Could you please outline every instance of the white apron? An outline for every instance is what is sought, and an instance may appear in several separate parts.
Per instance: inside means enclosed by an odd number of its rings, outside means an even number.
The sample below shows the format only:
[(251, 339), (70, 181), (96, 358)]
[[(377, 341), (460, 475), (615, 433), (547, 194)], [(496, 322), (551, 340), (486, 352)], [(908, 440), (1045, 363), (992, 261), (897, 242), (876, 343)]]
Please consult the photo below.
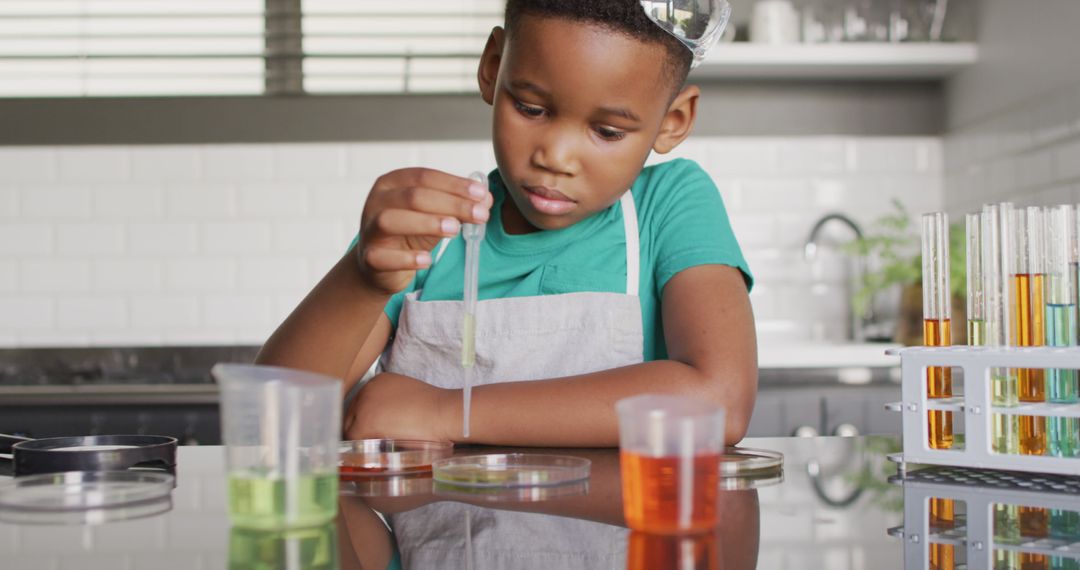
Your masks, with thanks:
[[(476, 326), (476, 356), (474, 378), (476, 384), (557, 378), (625, 366), (643, 362), (643, 329), (639, 298), (639, 255), (637, 214), (630, 190), (620, 200), (625, 232), (627, 273), (626, 294), (589, 292), (484, 300), (477, 303)], [(465, 566), (465, 517), (469, 515), (471, 557), (476, 569), (625, 568), (627, 529), (589, 521), (557, 519), (548, 515), (494, 510), (443, 501), (390, 517), (405, 568), (453, 568)], [(394, 342), (382, 361), (384, 370), (409, 376), (443, 388), (463, 388), (460, 348), (463, 301), (420, 301), (421, 289), (405, 297)], [(445, 242), (435, 259), (435, 263), (445, 251)]]

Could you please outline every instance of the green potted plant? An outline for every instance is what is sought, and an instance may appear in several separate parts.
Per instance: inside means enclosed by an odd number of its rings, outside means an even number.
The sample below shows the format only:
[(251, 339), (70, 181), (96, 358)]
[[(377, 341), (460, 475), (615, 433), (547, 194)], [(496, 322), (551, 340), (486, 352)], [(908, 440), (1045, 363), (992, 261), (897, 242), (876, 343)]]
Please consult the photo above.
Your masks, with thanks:
[[(898, 200), (892, 199), (893, 211), (876, 220), (872, 231), (844, 246), (847, 253), (863, 258), (868, 268), (861, 278), (858, 289), (851, 300), (853, 311), (859, 315), (865, 315), (878, 294), (900, 288), (900, 307), (893, 339), (902, 345), (922, 345), (921, 247), (920, 227), (907, 210)], [(952, 299), (953, 343), (964, 342), (966, 280), (966, 261), (965, 228), (959, 221), (950, 225), (950, 284)]]

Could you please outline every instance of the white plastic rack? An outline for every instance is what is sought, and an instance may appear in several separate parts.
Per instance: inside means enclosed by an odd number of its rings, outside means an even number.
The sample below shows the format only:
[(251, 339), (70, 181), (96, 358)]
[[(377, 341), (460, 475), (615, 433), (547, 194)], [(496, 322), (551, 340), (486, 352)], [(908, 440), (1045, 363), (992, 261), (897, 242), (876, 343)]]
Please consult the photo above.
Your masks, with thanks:
[[(891, 482), (902, 485), (904, 492), (904, 526), (889, 529), (888, 533), (904, 540), (904, 568), (921, 570), (929, 567), (931, 544), (946, 544), (955, 546), (957, 563), (966, 559), (967, 568), (993, 568), (994, 550), (1001, 550), (1073, 560), (1080, 565), (1080, 534), (1053, 533), (1049, 528), (1044, 536), (1015, 536), (1007, 542), (996, 542), (994, 528), (994, 505), (1009, 505), (1080, 513), (1080, 482), (1077, 478), (1054, 475), (1034, 475), (1023, 473), (999, 471), (983, 471), (949, 467), (928, 467), (893, 478)], [(964, 502), (951, 529), (937, 529), (930, 525), (930, 502), (933, 498)]]
[[(992, 406), (990, 372), (995, 369), (1080, 369), (1080, 347), (1047, 347), (1013, 348), (953, 346), (949, 347), (915, 347), (889, 350), (889, 354), (900, 355), (902, 372), (902, 401), (887, 405), (887, 409), (902, 412), (903, 453), (890, 458), (901, 464), (901, 472), (907, 463), (928, 464), (997, 469), (1080, 476), (1080, 457), (1060, 457), (994, 453), (992, 449), (992, 418), (995, 414), (1033, 416), (1080, 417), (1080, 404), (1027, 403), (1009, 407)], [(930, 410), (950, 411), (963, 415), (963, 442), (947, 449), (934, 449), (929, 446), (928, 414)], [(957, 375), (953, 374), (954, 390), (963, 395), (937, 399), (927, 398), (927, 369), (933, 367), (962, 368), (962, 389), (956, 391)]]

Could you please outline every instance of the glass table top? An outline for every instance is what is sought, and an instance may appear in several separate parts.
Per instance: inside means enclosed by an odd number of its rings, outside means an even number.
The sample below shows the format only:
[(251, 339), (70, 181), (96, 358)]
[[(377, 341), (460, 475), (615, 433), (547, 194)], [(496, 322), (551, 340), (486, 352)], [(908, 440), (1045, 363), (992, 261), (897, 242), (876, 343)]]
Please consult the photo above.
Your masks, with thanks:
[[(284, 532), (250, 531), (229, 526), (223, 447), (179, 447), (176, 486), (167, 504), (102, 514), (85, 513), (43, 521), (0, 515), (0, 567), (7, 569), (72, 568), (171, 568), (196, 569), (241, 568), (674, 568), (780, 568), (877, 569), (928, 568), (930, 555), (939, 566), (949, 552), (956, 567), (964, 563), (966, 528), (978, 519), (979, 499), (958, 495), (949, 528), (922, 512), (953, 495), (948, 481), (927, 477), (914, 484), (890, 482), (897, 470), (885, 457), (901, 448), (896, 437), (747, 438), (741, 445), (784, 453), (783, 477), (765, 479), (720, 491), (720, 524), (713, 532), (691, 537), (664, 538), (629, 532), (623, 520), (618, 450), (554, 450), (550, 452), (585, 457), (593, 463), (588, 484), (547, 493), (523, 488), (512, 493), (463, 493), (441, 488), (426, 475), (341, 482), (338, 517), (323, 527)], [(985, 549), (995, 555), (1027, 556), (1022, 536), (1012, 545)], [(1033, 547), (1070, 556), (1068, 535)], [(995, 490), (993, 481), (966, 481), (958, 490)], [(508, 450), (469, 447), (456, 450), (456, 454)], [(1023, 493), (1009, 497), (1014, 504), (1024, 501)]]

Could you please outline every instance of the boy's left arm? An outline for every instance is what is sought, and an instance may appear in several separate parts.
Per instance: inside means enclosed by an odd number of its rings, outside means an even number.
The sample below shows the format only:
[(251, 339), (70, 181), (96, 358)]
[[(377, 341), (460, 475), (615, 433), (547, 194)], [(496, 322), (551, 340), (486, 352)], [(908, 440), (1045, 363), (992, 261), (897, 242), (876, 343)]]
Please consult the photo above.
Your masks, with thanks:
[(470, 439), (462, 439), (462, 391), (436, 388), (414, 379), (388, 373), (377, 377), (362, 390), (350, 411), (356, 420), (348, 431), (349, 438), (384, 437), (438, 439), (481, 444), (535, 446), (617, 446), (618, 428), (614, 404), (618, 399), (646, 392), (676, 394), (714, 402), (726, 409), (726, 441), (730, 444), (740, 441), (746, 432), (756, 395), (757, 377), (756, 333), (746, 285), (740, 270), (724, 265), (702, 265), (685, 269), (670, 279), (663, 290), (662, 317), (669, 358), (589, 374), (537, 381), (490, 384), (474, 388)]

